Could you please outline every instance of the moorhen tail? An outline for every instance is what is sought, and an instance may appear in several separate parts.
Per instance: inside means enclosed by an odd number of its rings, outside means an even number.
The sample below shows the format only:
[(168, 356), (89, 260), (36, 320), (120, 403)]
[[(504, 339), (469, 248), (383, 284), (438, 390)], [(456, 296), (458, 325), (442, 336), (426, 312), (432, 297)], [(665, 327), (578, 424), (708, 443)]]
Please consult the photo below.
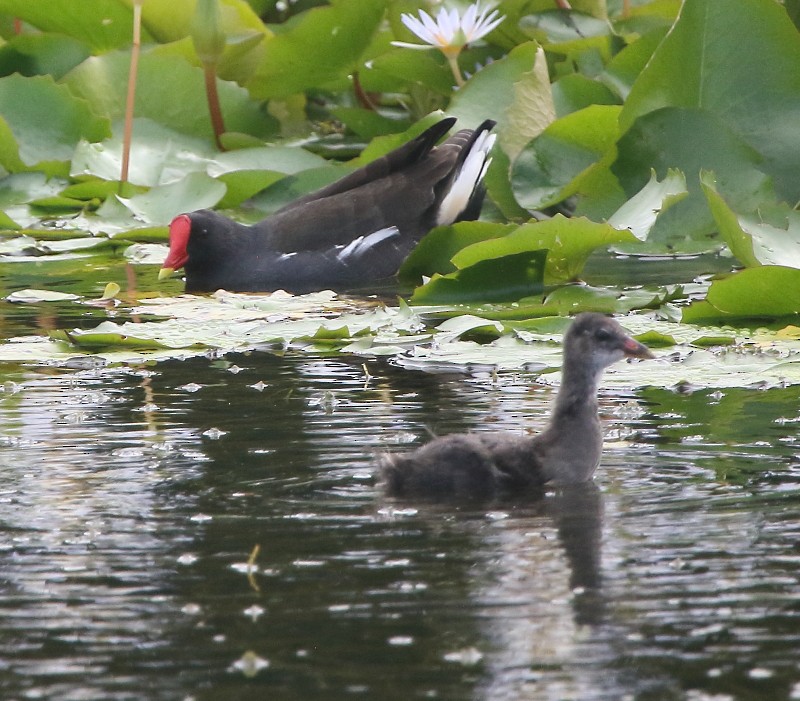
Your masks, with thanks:
[(600, 460), (602, 448), (602, 432), (598, 412), (597, 388), (604, 369), (624, 357), (647, 358), (655, 357), (647, 347), (628, 336), (614, 319), (596, 313), (582, 313), (575, 318), (564, 337), (562, 379), (548, 427), (541, 434), (531, 437), (499, 433), (457, 434), (438, 438), (410, 453), (386, 456), (381, 464), (384, 487), (389, 495), (402, 498), (419, 498), (437, 501), (450, 500), (482, 500), (540, 492), (549, 485), (578, 483), (590, 480)]
[(344, 290), (362, 288), (392, 278), (417, 242), (433, 227), (478, 217), (484, 195), (482, 180), (490, 161), (489, 154), (495, 137), (489, 133), (495, 123), (489, 119), (474, 130), (461, 130), (437, 147), (436, 142), (455, 124), (455, 118), (443, 119), (411, 141), (328, 186), (296, 200), (254, 226), (241, 225), (215, 212), (203, 210), (177, 216), (170, 225), (170, 249), (159, 277), (164, 278), (183, 266), (186, 273), (186, 292), (210, 292), (221, 288), (237, 292), (285, 290), (299, 294), (324, 289)]

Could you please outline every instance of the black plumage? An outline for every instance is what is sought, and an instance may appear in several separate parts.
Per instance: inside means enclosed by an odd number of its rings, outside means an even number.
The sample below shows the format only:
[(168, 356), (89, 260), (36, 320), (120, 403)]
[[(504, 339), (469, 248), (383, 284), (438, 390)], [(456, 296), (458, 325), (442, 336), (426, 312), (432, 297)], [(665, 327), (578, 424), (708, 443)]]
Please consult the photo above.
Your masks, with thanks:
[(437, 147), (436, 142), (454, 125), (455, 118), (443, 119), (411, 141), (328, 186), (296, 200), (255, 225), (245, 226), (206, 209), (176, 217), (170, 228), (170, 250), (161, 276), (181, 267), (185, 268), (187, 292), (213, 291), (220, 288), (236, 291), (268, 291), (283, 289), (297, 294), (327, 288), (338, 290), (359, 288), (392, 278), (416, 243), (434, 226), (478, 216), (485, 192), (482, 183), (494, 138), (489, 133), (495, 123), (488, 119), (475, 130), (461, 130)]

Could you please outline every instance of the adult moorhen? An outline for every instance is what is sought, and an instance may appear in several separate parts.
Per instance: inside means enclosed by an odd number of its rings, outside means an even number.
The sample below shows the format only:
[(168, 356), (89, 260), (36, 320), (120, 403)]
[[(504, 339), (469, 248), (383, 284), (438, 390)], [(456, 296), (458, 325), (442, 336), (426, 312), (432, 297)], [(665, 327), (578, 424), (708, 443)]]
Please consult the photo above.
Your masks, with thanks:
[(170, 250), (158, 279), (163, 279), (182, 267), (186, 270), (186, 292), (208, 292), (222, 288), (232, 291), (272, 291), (280, 289), (299, 294), (322, 289), (343, 290), (361, 288), (391, 278), (418, 241), (435, 226), (478, 217), (484, 196), (483, 178), (490, 161), (489, 156), (495, 137), (489, 133), (496, 122), (486, 120), (476, 129), (459, 131), (438, 147), (434, 144), (454, 125), (456, 119), (447, 117), (404, 145), (322, 189), (299, 198), (253, 226), (244, 226), (212, 211), (202, 210), (177, 216), (170, 225)]
[(455, 434), (438, 438), (410, 453), (386, 456), (381, 463), (384, 486), (389, 495), (404, 498), (420, 498), (437, 501), (452, 500), (483, 500), (541, 492), (546, 486), (584, 482), (591, 478), (599, 462), (602, 450), (602, 432), (598, 412), (597, 388), (604, 369), (624, 357), (649, 358), (655, 357), (647, 347), (628, 336), (614, 319), (596, 313), (582, 313), (575, 318), (564, 337), (562, 379), (548, 427), (542, 434), (531, 437), (500, 433)]

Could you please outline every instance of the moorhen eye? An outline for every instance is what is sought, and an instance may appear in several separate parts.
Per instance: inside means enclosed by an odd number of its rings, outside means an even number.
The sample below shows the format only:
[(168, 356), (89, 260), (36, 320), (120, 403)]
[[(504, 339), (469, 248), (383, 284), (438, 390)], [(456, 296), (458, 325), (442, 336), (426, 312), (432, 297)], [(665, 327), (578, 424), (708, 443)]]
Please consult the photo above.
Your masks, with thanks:
[(254, 226), (245, 226), (207, 209), (177, 216), (170, 227), (170, 250), (158, 278), (163, 279), (182, 267), (186, 270), (186, 292), (212, 292), (218, 289), (246, 292), (285, 290), (298, 294), (327, 289), (342, 290), (373, 289), (379, 281), (390, 281), (417, 242), (434, 227), (479, 217), (485, 191), (481, 185), (495, 138), (490, 132), (496, 123), (487, 119), (478, 128), (459, 131), (439, 146), (435, 145), (456, 122), (455, 118), (443, 119), (406, 144), (316, 192), (300, 197)]
[(384, 488), (390, 496), (434, 500), (489, 500), (504, 496), (541, 495), (548, 485), (583, 482), (591, 478), (599, 462), (602, 450), (602, 433), (598, 412), (597, 387), (604, 369), (624, 357), (653, 358), (647, 347), (628, 336), (616, 322), (601, 314), (583, 313), (576, 317), (564, 337), (562, 380), (548, 426), (544, 432), (532, 437), (491, 432), (481, 432), (440, 437), (410, 453), (389, 455), (381, 463)]

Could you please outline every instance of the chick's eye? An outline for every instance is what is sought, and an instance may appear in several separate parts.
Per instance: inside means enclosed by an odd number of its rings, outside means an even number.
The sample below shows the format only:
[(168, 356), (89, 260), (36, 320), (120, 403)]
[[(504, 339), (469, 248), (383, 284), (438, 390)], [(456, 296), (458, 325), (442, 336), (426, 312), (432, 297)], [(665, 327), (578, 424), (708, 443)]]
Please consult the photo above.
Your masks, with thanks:
[(611, 332), (609, 330), (602, 328), (595, 331), (595, 336), (596, 340), (604, 342), (610, 340), (612, 336)]

